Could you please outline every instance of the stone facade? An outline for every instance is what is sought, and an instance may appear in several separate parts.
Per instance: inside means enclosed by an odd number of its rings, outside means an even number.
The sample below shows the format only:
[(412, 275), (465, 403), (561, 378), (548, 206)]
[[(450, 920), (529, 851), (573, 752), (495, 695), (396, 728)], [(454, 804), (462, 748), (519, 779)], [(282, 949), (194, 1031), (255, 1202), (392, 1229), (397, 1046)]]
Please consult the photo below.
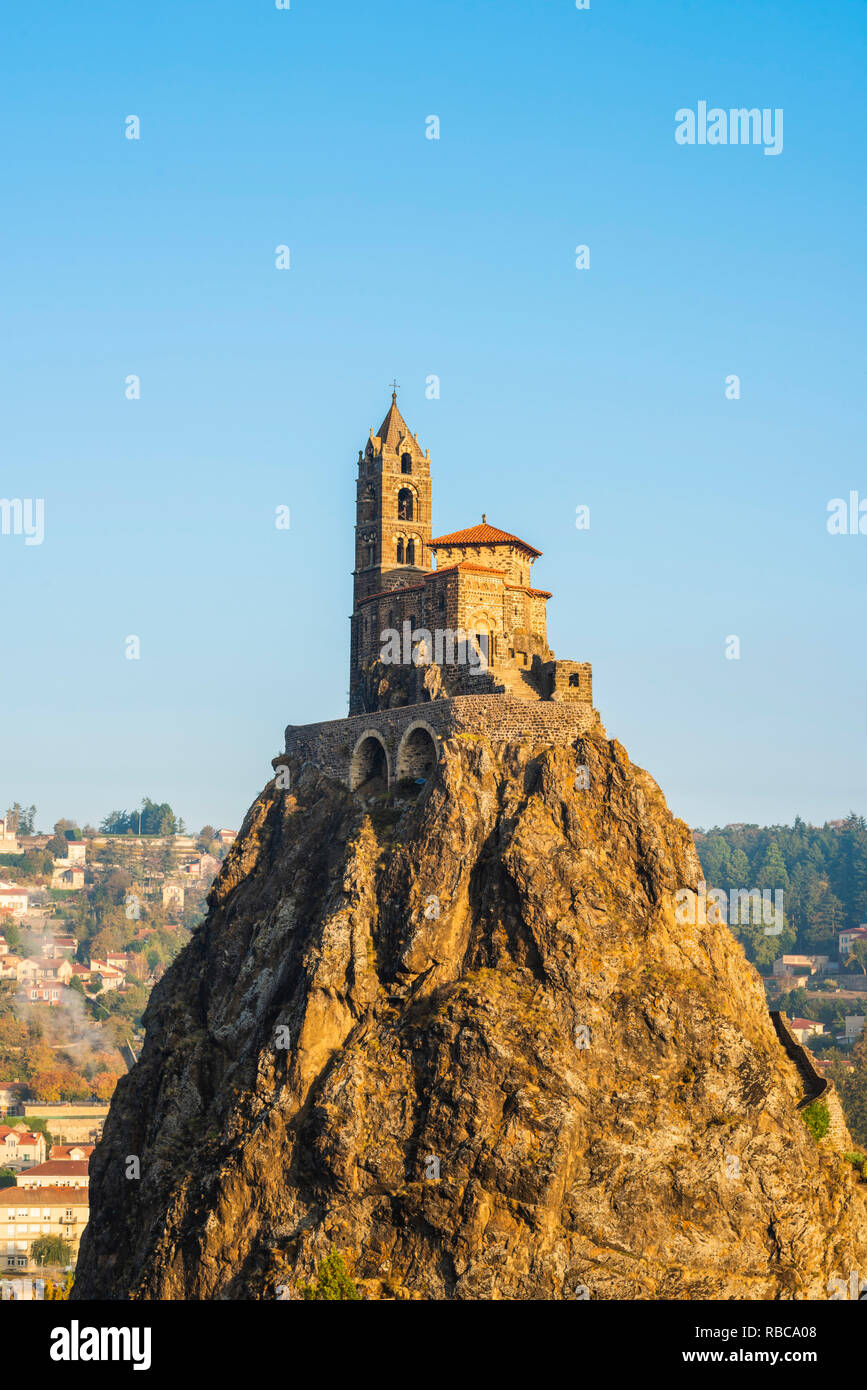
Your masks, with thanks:
[[(484, 515), (480, 524), (436, 538), (432, 537), (432, 487), (429, 451), (424, 452), (401, 415), (394, 391), (391, 405), (377, 433), (372, 432), (357, 461), (355, 555), (350, 652), (350, 714), (415, 703), (427, 697), (413, 674), (415, 665), (440, 665), (440, 675), (426, 682), (423, 690), (447, 697), (462, 688), (462, 668), (477, 656), (497, 673), (502, 684), (520, 699), (544, 696), (532, 668), (555, 659), (547, 643), (546, 605), (551, 593), (532, 587), (531, 568), (542, 552), (511, 533), (489, 525)], [(388, 644), (388, 634), (400, 634), (397, 657)], [(528, 674), (527, 681), (509, 679), (509, 675)]]
[(578, 736), (593, 732), (604, 734), (597, 712), (587, 703), (517, 700), (501, 694), (463, 696), (396, 709), (359, 714), (346, 718), (287, 728), (285, 753), (272, 760), (276, 768), (294, 760), (299, 764), (311, 763), (328, 775), (354, 788), (374, 774), (376, 758), (381, 756), (383, 780), (389, 784), (428, 773), (438, 757), (440, 739), (474, 733), (498, 742), (572, 744)]
[(402, 418), (394, 391), (385, 420), (359, 453), (356, 486), (355, 567), (350, 652), (350, 714), (347, 719), (287, 728), (285, 753), (276, 759), (310, 763), (354, 788), (378, 776), (386, 785), (427, 776), (436, 762), (442, 738), (475, 733), (499, 741), (572, 743), (577, 736), (602, 727), (592, 702), (591, 664), (557, 660), (547, 643), (546, 606), (550, 594), (531, 585), (531, 568), (541, 552), (518, 537), (483, 522), (464, 530), (432, 538), (430, 458)]

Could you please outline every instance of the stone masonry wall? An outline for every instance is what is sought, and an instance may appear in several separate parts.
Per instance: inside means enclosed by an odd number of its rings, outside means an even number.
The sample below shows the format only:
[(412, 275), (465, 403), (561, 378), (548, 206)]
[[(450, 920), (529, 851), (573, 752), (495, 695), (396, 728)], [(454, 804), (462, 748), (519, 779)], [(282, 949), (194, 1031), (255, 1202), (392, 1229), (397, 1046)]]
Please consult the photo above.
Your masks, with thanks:
[[(588, 704), (511, 699), (499, 693), (461, 696), (301, 726), (287, 726), (284, 754), (315, 765), (331, 777), (348, 784), (351, 758), (360, 738), (368, 732), (378, 735), (384, 745), (389, 762), (389, 780), (393, 779), (400, 742), (411, 728), (422, 724), (437, 740), (463, 733), (477, 733), (497, 742), (551, 742), (568, 745), (579, 735), (604, 731), (597, 712)], [(275, 766), (283, 762), (283, 756), (274, 759)]]
[(797, 1041), (789, 1029), (785, 1015), (779, 1011), (772, 1011), (771, 1018), (778, 1036), (787, 1054), (797, 1067), (807, 1091), (803, 1106), (819, 1099), (827, 1105), (829, 1113), (829, 1130), (820, 1143), (839, 1152), (852, 1152), (855, 1146), (848, 1129), (840, 1100), (833, 1082), (819, 1073), (810, 1052)]

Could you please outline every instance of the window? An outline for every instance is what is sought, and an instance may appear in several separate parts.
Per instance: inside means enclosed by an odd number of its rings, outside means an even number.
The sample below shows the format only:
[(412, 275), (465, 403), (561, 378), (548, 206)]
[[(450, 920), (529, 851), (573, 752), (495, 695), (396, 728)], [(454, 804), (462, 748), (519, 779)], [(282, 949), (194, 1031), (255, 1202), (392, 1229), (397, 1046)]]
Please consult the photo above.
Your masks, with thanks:
[(411, 540), (407, 543), (406, 552), (406, 563), (410, 565), (415, 565), (415, 542)]
[(398, 519), (405, 520), (413, 520), (413, 493), (407, 488), (402, 488), (398, 493), (398, 512), (397, 510)]
[(397, 564), (404, 564), (404, 542), (402, 538), (397, 541)]
[(441, 613), (445, 612), (446, 603), (445, 600), (445, 595), (441, 594), (439, 598), (439, 610)]
[(569, 678), (569, 687), (578, 687), (580, 684), (580, 678), (579, 673), (570, 673)]
[(403, 453), (401, 459), (401, 472), (404, 474), (411, 474), (412, 468), (412, 461), (410, 453)]

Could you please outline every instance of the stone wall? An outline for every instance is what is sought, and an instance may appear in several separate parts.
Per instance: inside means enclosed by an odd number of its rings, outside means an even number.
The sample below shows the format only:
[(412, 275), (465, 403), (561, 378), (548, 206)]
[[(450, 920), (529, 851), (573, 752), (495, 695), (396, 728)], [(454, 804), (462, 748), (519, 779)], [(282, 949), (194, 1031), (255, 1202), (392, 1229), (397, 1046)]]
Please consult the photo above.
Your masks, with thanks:
[(785, 1014), (779, 1011), (771, 1011), (771, 1018), (778, 1036), (787, 1054), (796, 1066), (805, 1086), (806, 1094), (800, 1109), (817, 1100), (823, 1101), (828, 1107), (830, 1123), (828, 1132), (821, 1141), (821, 1145), (842, 1153), (853, 1151), (855, 1146), (848, 1129), (840, 1100), (833, 1082), (818, 1071), (813, 1058), (808, 1049), (798, 1042), (790, 1031)]
[(276, 767), (288, 757), (313, 764), (328, 775), (350, 786), (352, 759), (364, 737), (378, 737), (386, 753), (389, 783), (395, 780), (404, 741), (419, 726), (429, 731), (438, 751), (440, 740), (461, 734), (476, 733), (497, 742), (515, 742), (571, 744), (580, 735), (592, 732), (604, 733), (598, 714), (589, 703), (519, 700), (496, 694), (477, 694), (439, 700), (301, 726), (287, 726), (285, 754), (273, 760)]

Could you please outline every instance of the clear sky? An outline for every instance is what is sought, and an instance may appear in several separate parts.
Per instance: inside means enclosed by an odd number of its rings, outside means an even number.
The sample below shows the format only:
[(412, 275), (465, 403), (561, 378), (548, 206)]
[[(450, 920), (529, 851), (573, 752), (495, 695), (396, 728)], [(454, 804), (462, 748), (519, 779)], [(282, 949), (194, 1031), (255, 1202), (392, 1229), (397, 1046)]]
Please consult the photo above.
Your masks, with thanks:
[[(285, 726), (346, 713), (356, 452), (385, 413), (396, 373), (401, 411), (433, 459), (435, 533), (488, 520), (542, 549), (533, 582), (552, 591), (548, 635), (558, 655), (593, 662), (595, 699), (607, 728), (659, 781), (673, 810), (692, 824), (831, 818), (867, 809), (865, 582), (867, 536), (829, 536), (827, 502), (867, 488), (864, 443), (866, 9), (862, 0), (734, 0), (730, 3), (542, 0), (295, 0), (283, 11), (270, 0), (88, 0), (88, 4), (7, 6), (0, 66), (2, 323), (0, 339), (0, 496), (45, 499), (44, 543), (0, 534), (3, 657), (0, 804), (36, 802), (41, 828), (63, 815), (91, 822), (146, 795), (170, 802), (189, 824), (236, 825), (267, 778)], [(675, 143), (675, 112), (698, 105), (783, 109), (784, 150)], [(577, 505), (590, 506), (590, 530), (575, 529)], [(576, 245), (590, 246), (590, 269), (576, 270)], [(124, 398), (128, 375), (140, 376), (141, 399)], [(274, 527), (278, 505), (291, 507), (291, 529)], [(440, 400), (425, 399), (428, 375), (441, 377)], [(140, 117), (140, 140), (124, 138), (127, 116)], [(729, 374), (741, 377), (740, 400), (724, 395)], [(275, 247), (286, 244), (292, 268), (275, 268)], [(740, 660), (725, 659), (728, 636), (740, 637)], [(140, 660), (125, 658), (127, 636), (140, 638)], [(440, 117), (440, 140), (425, 138), (429, 115)]]

